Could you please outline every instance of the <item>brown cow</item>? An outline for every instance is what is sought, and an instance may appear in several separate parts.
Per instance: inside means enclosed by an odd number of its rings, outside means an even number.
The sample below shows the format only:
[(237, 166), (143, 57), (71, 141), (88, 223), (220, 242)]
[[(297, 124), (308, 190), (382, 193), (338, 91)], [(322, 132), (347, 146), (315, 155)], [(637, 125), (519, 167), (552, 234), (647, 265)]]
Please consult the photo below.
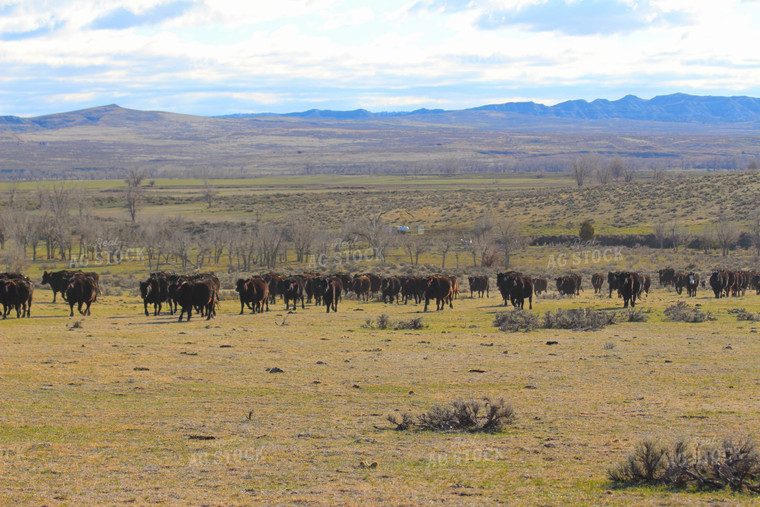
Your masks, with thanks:
[(352, 284), (352, 289), (357, 296), (361, 301), (369, 301), (369, 297), (371, 289), (371, 282), (369, 277), (365, 275), (355, 275)]
[(540, 277), (536, 277), (538, 278), (533, 278), (533, 286), (535, 295), (539, 295), (544, 292), (547, 292), (548, 286), (548, 282), (546, 278)]
[(600, 273), (596, 273), (592, 275), (591, 282), (594, 289), (595, 294), (604, 292), (603, 291), (604, 279), (604, 275)]
[(453, 300), (453, 285), (451, 280), (448, 276), (436, 275), (431, 277), (427, 281), (427, 287), (425, 291), (425, 305), (423, 311), (427, 311), (430, 299), (436, 299), (436, 310), (443, 310), (447, 302), (453, 310), (452, 298)]
[(472, 276), (468, 277), (469, 287), (471, 293), (471, 297), (475, 297), (476, 291), (481, 298), (485, 295), (487, 298), (489, 295), (489, 280), (488, 276), (482, 275), (484, 276)]

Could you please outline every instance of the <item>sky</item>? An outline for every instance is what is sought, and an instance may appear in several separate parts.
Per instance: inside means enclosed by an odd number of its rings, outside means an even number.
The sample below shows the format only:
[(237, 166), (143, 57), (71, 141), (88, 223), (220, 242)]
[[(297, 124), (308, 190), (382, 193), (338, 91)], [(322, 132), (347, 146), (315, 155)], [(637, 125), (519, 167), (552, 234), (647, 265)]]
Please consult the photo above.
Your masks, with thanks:
[(567, 100), (619, 99), (631, 93), (645, 99), (677, 92), (699, 95), (745, 95), (760, 97), (760, 0), (264, 0), (231, 1), (211, 0), (0, 0), (0, 114), (29, 117), (116, 103), (127, 108), (212, 116), (237, 113), (294, 112), (315, 109), (389, 111), (409, 111), (417, 109), (460, 109), (507, 102), (532, 101), (550, 105)]

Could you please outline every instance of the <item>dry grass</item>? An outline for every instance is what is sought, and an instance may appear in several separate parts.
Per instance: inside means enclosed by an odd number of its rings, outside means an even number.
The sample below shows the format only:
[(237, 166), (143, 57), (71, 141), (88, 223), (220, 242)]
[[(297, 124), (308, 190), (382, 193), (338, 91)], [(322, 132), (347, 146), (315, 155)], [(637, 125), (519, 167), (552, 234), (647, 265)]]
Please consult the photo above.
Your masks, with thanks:
[[(580, 297), (558, 298), (555, 291), (535, 299), (530, 319), (592, 311), (617, 316), (616, 324), (594, 332), (553, 328), (506, 334), (493, 326), (497, 313), (505, 311), (494, 290), (488, 299), (461, 297), (444, 311), (422, 314), (422, 306), (344, 300), (335, 314), (311, 306), (288, 315), (280, 302), (264, 315), (237, 315), (238, 302), (223, 299), (217, 319), (178, 324), (174, 316), (144, 317), (133, 283), (148, 272), (144, 264), (96, 267), (109, 290), (92, 306), (92, 317), (68, 317), (68, 308), (38, 285), (31, 319), (7, 319), (0, 327), (2, 410), (0, 414), (0, 504), (110, 504), (121, 503), (214, 504), (491, 503), (620, 505), (694, 503), (694, 494), (651, 487), (611, 489), (604, 469), (621, 461), (634, 444), (650, 434), (670, 441), (683, 434), (711, 438), (742, 433), (760, 414), (755, 403), (760, 352), (755, 321), (737, 319), (727, 311), (740, 305), (752, 316), (760, 312), (760, 296), (716, 299), (702, 288), (688, 305), (711, 313), (717, 320), (686, 325), (666, 320), (664, 310), (684, 298), (657, 287), (630, 312), (623, 312), (621, 299), (594, 296), (588, 285)], [(700, 207), (690, 193), (677, 207), (672, 196), (695, 180), (663, 185), (551, 191), (505, 177), (493, 183), (480, 179), (462, 192), (460, 180), (411, 181), (412, 189), (398, 192), (393, 179), (307, 178), (286, 186), (280, 178), (259, 187), (224, 188), (221, 205), (208, 212), (194, 189), (180, 182), (159, 181), (143, 216), (182, 213), (195, 222), (238, 219), (253, 208), (265, 210), (264, 220), (283, 220), (298, 201), (303, 214), (332, 227), (364, 209), (388, 209), (387, 218), (465, 229), (489, 207), (497, 218), (518, 211), (526, 232), (575, 232), (578, 226), (569, 217), (588, 205), (598, 228), (644, 229), (671, 204), (679, 218), (698, 209), (697, 223), (708, 221), (720, 202), (730, 202), (732, 216), (740, 217), (750, 206), (756, 175), (713, 175), (700, 182)], [(747, 250), (723, 259), (714, 253), (624, 248), (622, 261), (549, 268), (551, 258), (571, 250), (566, 246), (529, 247), (513, 255), (513, 266), (529, 274), (551, 276), (626, 268), (653, 274), (658, 267), (695, 265), (702, 275), (715, 266), (752, 267), (758, 263)], [(520, 419), (499, 433), (395, 432), (387, 424), (386, 415), (419, 414), (455, 400), (486, 397), (507, 397)], [(93, 215), (124, 218), (115, 184), (96, 182), (99, 200)], [(390, 252), (388, 265), (359, 266), (361, 270), (414, 271), (403, 253)], [(750, 498), (718, 491), (700, 494), (696, 501), (743, 503)], [(458, 268), (451, 253), (446, 264), (453, 272), (467, 274), (471, 260), (463, 253)], [(41, 269), (63, 269), (61, 262), (36, 263), (29, 272), (38, 282)], [(434, 272), (440, 260), (433, 251), (424, 258), (426, 272)], [(724, 187), (749, 189), (735, 200), (725, 198)], [(442, 204), (417, 205), (432, 195), (443, 196)], [(412, 329), (388, 330), (400, 321)], [(342, 199), (320, 199), (338, 191)], [(282, 270), (303, 270), (290, 262)], [(382, 313), (386, 330), (376, 325)], [(23, 187), (32, 197), (35, 186)]]
[[(391, 332), (361, 328), (368, 314), (382, 309), (390, 319), (407, 321), (421, 316), (421, 307), (344, 301), (336, 315), (311, 307), (287, 316), (288, 326), (279, 326), (286, 316), (279, 302), (267, 315), (238, 315), (235, 306), (224, 301), (216, 320), (178, 324), (173, 316), (145, 317), (135, 295), (107, 296), (93, 306), (91, 318), (67, 318), (68, 311), (45, 290), (38, 290), (32, 319), (3, 321), (0, 345), (3, 351), (3, 409), (0, 419), (0, 499), (4, 504), (215, 503), (224, 504), (335, 503), (541, 503), (630, 504), (690, 503), (693, 493), (644, 488), (609, 490), (605, 468), (621, 461), (634, 443), (654, 433), (669, 441), (682, 434), (713, 438), (740, 433), (760, 415), (760, 408), (745, 401), (754, 396), (760, 349), (753, 322), (738, 322), (726, 311), (738, 303), (701, 294), (696, 301), (710, 308), (718, 320), (688, 326), (663, 320), (663, 310), (678, 296), (662, 291), (654, 291), (641, 306), (652, 309), (648, 322), (622, 322), (598, 332), (552, 329), (505, 335), (492, 326), (499, 299), (458, 299), (454, 309), (425, 314), (426, 329)], [(399, 409), (415, 413), (473, 396), (507, 396), (520, 418), (504, 432), (485, 434), (392, 431), (384, 418)], [(586, 293), (576, 298), (537, 302), (534, 314), (580, 307), (620, 307), (619, 302)], [(760, 297), (739, 298), (748, 311), (760, 312)], [(726, 492), (701, 493), (699, 501), (726, 500)], [(731, 503), (749, 501), (740, 494)], [(284, 373), (269, 374), (275, 366)]]

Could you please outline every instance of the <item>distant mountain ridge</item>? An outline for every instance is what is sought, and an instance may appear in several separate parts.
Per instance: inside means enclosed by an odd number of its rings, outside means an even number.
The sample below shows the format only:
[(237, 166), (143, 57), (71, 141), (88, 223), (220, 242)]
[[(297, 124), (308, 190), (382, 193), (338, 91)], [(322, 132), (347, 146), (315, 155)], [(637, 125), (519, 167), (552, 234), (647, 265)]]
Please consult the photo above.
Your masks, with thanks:
[(609, 119), (614, 118), (634, 120), (671, 122), (704, 122), (708, 123), (739, 122), (753, 122), (760, 121), (760, 99), (743, 96), (730, 97), (710, 96), (697, 96), (680, 93), (655, 97), (647, 101), (630, 94), (616, 101), (599, 99), (589, 102), (582, 100), (572, 100), (549, 106), (529, 102), (482, 106), (471, 109), (477, 111), (496, 111), (532, 115), (584, 119)]
[[(338, 111), (313, 109), (309, 111), (270, 115), (309, 119), (356, 120), (435, 115), (447, 113), (474, 112), (488, 112), (507, 113), (529, 116), (592, 120), (616, 119), (665, 122), (694, 123), (760, 122), (760, 98), (741, 96), (726, 97), (720, 96), (699, 96), (677, 93), (669, 95), (657, 96), (649, 100), (630, 95), (614, 101), (599, 99), (589, 102), (585, 100), (570, 100), (551, 106), (530, 102), (513, 102), (480, 106), (459, 111), (454, 111), (421, 109), (409, 112), (391, 112), (373, 113), (364, 109), (349, 111)], [(239, 118), (261, 116), (256, 114), (240, 114), (223, 116)]]
[(371, 112), (365, 109), (342, 111), (312, 109), (307, 111), (281, 114), (271, 113), (239, 114), (206, 117), (159, 111), (145, 111), (123, 108), (114, 104), (29, 118), (14, 116), (0, 116), (0, 131), (18, 132), (95, 125), (102, 127), (118, 127), (163, 128), (168, 126), (187, 125), (198, 126), (225, 120), (245, 122), (260, 120), (298, 120), (314, 124), (322, 122), (352, 122), (356, 125), (365, 123), (407, 125), (424, 124), (442, 126), (469, 126), (486, 129), (516, 128), (535, 129), (547, 128), (572, 129), (580, 126), (605, 130), (630, 128), (653, 129), (667, 129), (669, 124), (678, 124), (682, 128), (694, 130), (712, 126), (731, 129), (760, 130), (760, 98), (746, 97), (698, 96), (678, 93), (654, 97), (648, 100), (629, 95), (614, 101), (599, 99), (590, 102), (583, 100), (572, 100), (549, 106), (532, 102), (514, 102), (486, 105), (462, 110), (422, 109), (405, 112)]

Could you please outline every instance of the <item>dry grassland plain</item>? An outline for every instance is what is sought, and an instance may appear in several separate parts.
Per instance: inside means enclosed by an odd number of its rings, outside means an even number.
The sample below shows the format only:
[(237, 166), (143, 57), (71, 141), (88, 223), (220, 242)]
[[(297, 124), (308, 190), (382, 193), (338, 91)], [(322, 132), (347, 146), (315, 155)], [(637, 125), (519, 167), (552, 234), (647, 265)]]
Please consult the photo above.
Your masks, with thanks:
[[(109, 283), (109, 276), (137, 280), (148, 275), (145, 263), (90, 267), (100, 272), (106, 288), (88, 317), (68, 317), (68, 307), (38, 282), (42, 270), (66, 267), (58, 261), (38, 261), (27, 268), (37, 285), (31, 319), (16, 319), (14, 314), (0, 324), (0, 504), (325, 504), (489, 504), (672, 505), (757, 503), (757, 496), (727, 491), (685, 491), (656, 487), (616, 487), (606, 475), (644, 437), (707, 443), (744, 435), (760, 436), (760, 346), (757, 323), (737, 321), (730, 308), (760, 312), (760, 295), (716, 299), (704, 288), (693, 299), (658, 286), (639, 304), (647, 322), (619, 322), (598, 331), (550, 330), (504, 333), (492, 325), (497, 312), (506, 310), (494, 289), (490, 298), (473, 298), (465, 291), (446, 310), (422, 312), (422, 306), (343, 299), (335, 315), (313, 305), (287, 313), (279, 299), (267, 314), (241, 314), (227, 277), (217, 318), (178, 323), (175, 315), (145, 316), (137, 290)], [(286, 215), (290, 202), (306, 202), (301, 211), (320, 219), (317, 195), (342, 195), (341, 206), (329, 201), (337, 216), (324, 215), (327, 229), (376, 200), (386, 204), (390, 220), (404, 208), (433, 230), (447, 221), (465, 230), (486, 210), (522, 221), (524, 234), (578, 233), (575, 206), (594, 217), (599, 231), (635, 233), (651, 229), (651, 223), (665, 213), (698, 227), (707, 223), (720, 208), (741, 218), (751, 206), (759, 183), (756, 173), (697, 177), (666, 185), (652, 182), (577, 190), (566, 180), (515, 182), (525, 187), (510, 188), (506, 181), (457, 184), (444, 195), (460, 197), (420, 207), (414, 197), (414, 179), (400, 189), (394, 181), (347, 185), (345, 180), (283, 190), (282, 180), (255, 189), (219, 182), (220, 202), (209, 211), (198, 201), (198, 186), (158, 180), (149, 192), (141, 216), (181, 214), (194, 221), (247, 217), (247, 208), (258, 209), (270, 220)], [(592, 294), (589, 273), (631, 267), (656, 278), (656, 268), (694, 264), (702, 274), (722, 264), (756, 269), (758, 260), (750, 251), (733, 252), (726, 260), (716, 253), (625, 248), (620, 260), (564, 268), (584, 274), (585, 291), (576, 297), (559, 297), (554, 289), (534, 299), (533, 314), (578, 307), (620, 312), (623, 300)], [(407, 412), (419, 414), (435, 405), (485, 397), (506, 399), (514, 407), (516, 422), (497, 433), (396, 431), (386, 416)], [(562, 268), (548, 268), (548, 259), (569, 247), (527, 247), (513, 258), (514, 267), (535, 275), (560, 273)], [(119, 183), (90, 182), (98, 200), (92, 211), (105, 219), (125, 216), (118, 202)], [(712, 313), (716, 320), (691, 324), (667, 321), (663, 310), (681, 299)], [(383, 313), (396, 322), (422, 317), (423, 330), (395, 330), (367, 326)], [(359, 266), (371, 271), (414, 270), (396, 252), (393, 266)], [(440, 189), (421, 185), (416, 198), (434, 196)], [(723, 200), (740, 183), (746, 191)], [(282, 271), (304, 270), (291, 262)], [(680, 191), (698, 184), (694, 196)], [(430, 252), (424, 262), (439, 263)], [(459, 271), (466, 274), (465, 256)]]

